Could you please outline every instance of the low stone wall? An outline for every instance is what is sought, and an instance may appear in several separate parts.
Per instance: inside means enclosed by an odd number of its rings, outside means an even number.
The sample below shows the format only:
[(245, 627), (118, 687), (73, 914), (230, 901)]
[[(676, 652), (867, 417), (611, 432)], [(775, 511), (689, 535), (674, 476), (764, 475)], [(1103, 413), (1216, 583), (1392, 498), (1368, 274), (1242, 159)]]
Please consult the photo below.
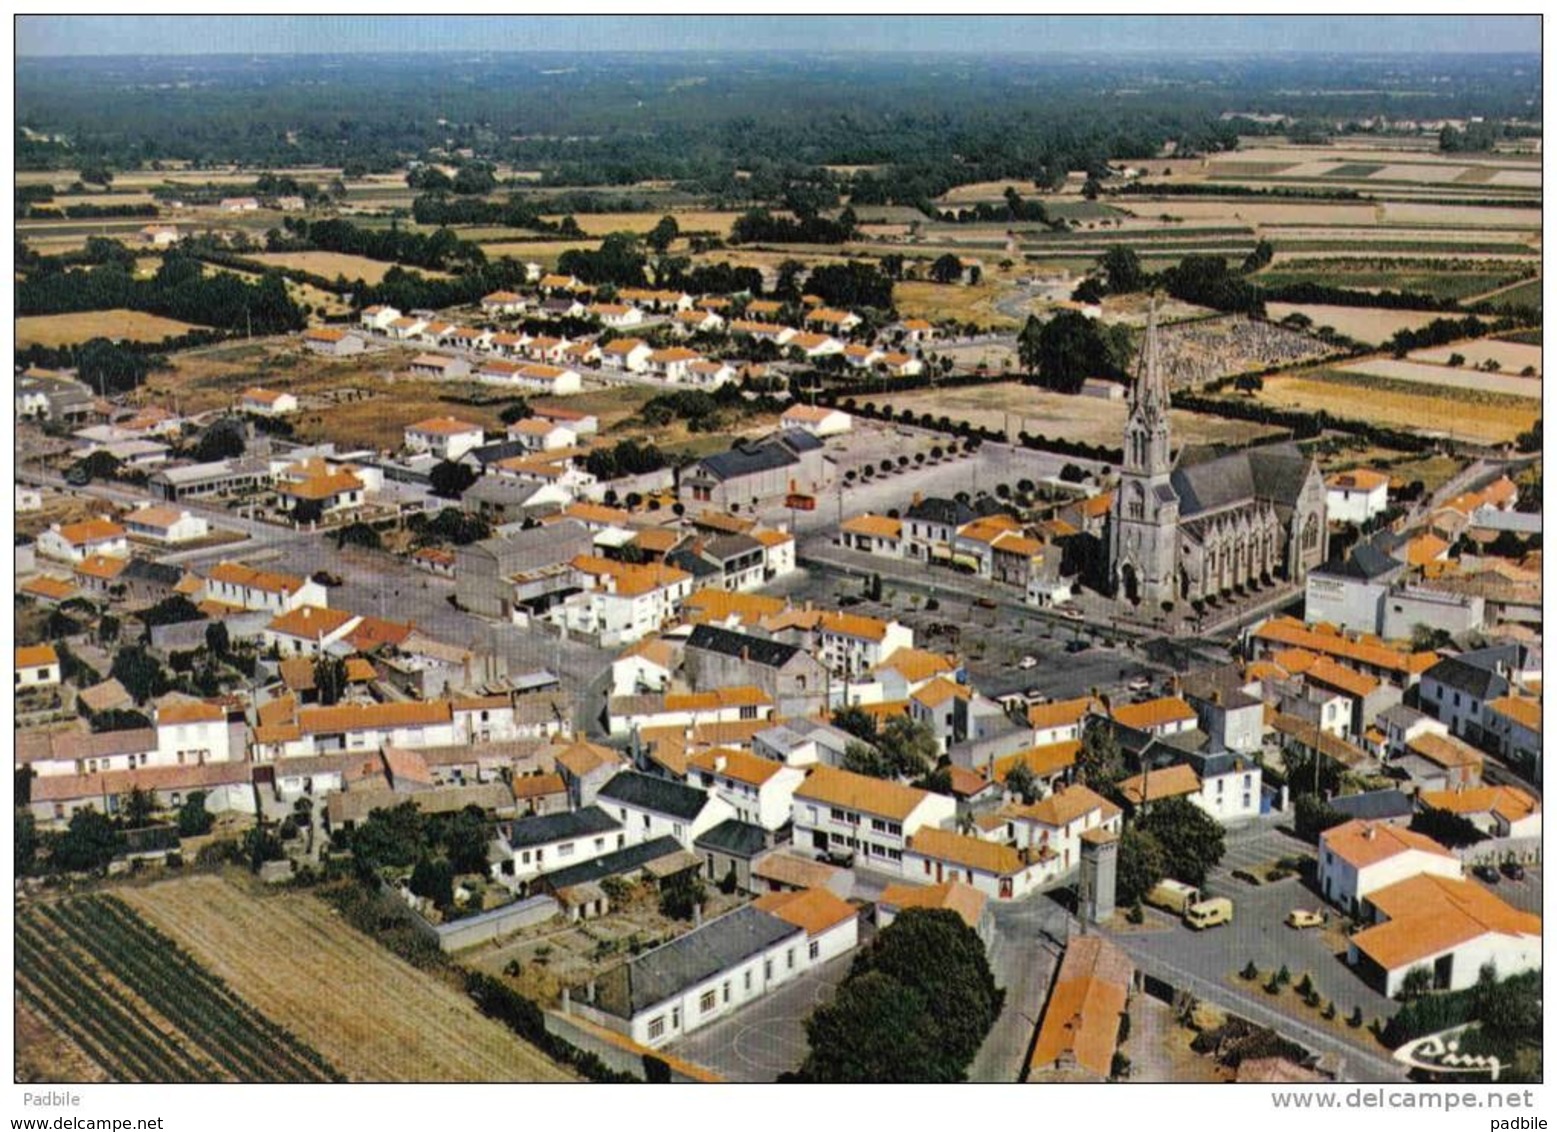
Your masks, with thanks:
[(446, 953), (467, 948), (551, 919), (560, 912), (560, 904), (550, 896), (540, 895), (474, 916), (439, 925), (434, 929), (439, 946)]

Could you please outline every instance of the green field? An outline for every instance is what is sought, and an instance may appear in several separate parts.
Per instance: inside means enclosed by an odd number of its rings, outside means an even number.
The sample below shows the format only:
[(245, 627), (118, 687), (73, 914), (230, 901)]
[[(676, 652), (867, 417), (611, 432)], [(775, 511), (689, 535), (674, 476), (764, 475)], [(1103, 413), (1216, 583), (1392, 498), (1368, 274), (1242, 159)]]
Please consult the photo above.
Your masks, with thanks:
[(1382, 164), (1358, 163), (1345, 163), (1323, 175), (1328, 178), (1366, 178), (1386, 167)]
[[(1487, 300), (1495, 305), (1502, 304), (1513, 306), (1527, 306), (1540, 307), (1542, 303), (1542, 279), (1536, 278), (1511, 288), (1491, 297)], [(1540, 331), (1536, 329), (1537, 343), (1538, 345)]]
[[(1518, 344), (1542, 346), (1542, 328), (1533, 328), (1508, 333), (1496, 336), (1498, 340)], [(1539, 299), (1539, 292), (1536, 297)]]
[(1487, 265), (1484, 271), (1468, 266), (1434, 268), (1402, 261), (1397, 265), (1370, 259), (1360, 260), (1289, 261), (1261, 272), (1256, 278), (1261, 285), (1272, 288), (1292, 284), (1307, 283), (1358, 290), (1389, 290), (1428, 295), (1441, 300), (1460, 301), (1518, 281), (1526, 272), (1497, 265)]

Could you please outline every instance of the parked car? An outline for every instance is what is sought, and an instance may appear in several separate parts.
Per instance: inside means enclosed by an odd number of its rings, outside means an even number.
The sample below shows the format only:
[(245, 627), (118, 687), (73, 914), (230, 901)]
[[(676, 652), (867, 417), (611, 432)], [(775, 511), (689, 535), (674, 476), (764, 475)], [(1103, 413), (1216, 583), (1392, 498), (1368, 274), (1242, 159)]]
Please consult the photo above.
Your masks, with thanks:
[(1066, 619), (1076, 621), (1083, 620), (1084, 616), (1082, 612), (1079, 608), (1072, 606), (1063, 606), (1058, 609), (1060, 616)]
[(1296, 929), (1305, 929), (1322, 925), (1324, 921), (1323, 913), (1299, 909), (1291, 910), (1286, 918), (1287, 925)]
[(1083, 639), (1078, 638), (1067, 642), (1065, 645), (1065, 652), (1073, 654), (1083, 652), (1090, 648), (1089, 642)]
[(1497, 868), (1487, 864), (1482, 864), (1474, 867), (1473, 872), (1474, 876), (1487, 884), (1496, 885), (1500, 880), (1500, 874)]
[(1035, 668), (1038, 664), (1037, 658), (1031, 655), (1024, 655), (1018, 662), (1017, 667), (1021, 670), (1029, 670)]
[(1515, 861), (1507, 861), (1502, 864), (1501, 869), (1502, 874), (1510, 880), (1521, 881), (1525, 879), (1525, 870), (1522, 865)]
[(979, 608), (991, 610), (998, 608), (998, 603), (992, 599), (985, 597), (979, 597), (974, 600), (973, 604)]
[(336, 587), (341, 585), (343, 580), (340, 576), (325, 570), (318, 570), (312, 576), (312, 580), (320, 585), (328, 587)]
[(1129, 681), (1127, 687), (1130, 692), (1145, 692), (1150, 690), (1151, 684), (1149, 677), (1143, 676), (1139, 676)]

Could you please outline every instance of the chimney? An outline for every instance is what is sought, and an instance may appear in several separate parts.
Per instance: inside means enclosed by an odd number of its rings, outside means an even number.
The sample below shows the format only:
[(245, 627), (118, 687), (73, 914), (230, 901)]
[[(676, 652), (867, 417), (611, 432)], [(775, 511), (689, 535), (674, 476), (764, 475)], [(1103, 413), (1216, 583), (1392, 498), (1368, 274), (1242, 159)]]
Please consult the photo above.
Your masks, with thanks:
[(923, 501), (923, 497), (922, 493), (916, 491), (911, 498), (911, 506), (919, 506)]
[(596, 1001), (596, 983), (594, 979), (590, 979), (587, 984), (586, 993), (588, 1002), (593, 1003)]
[(723, 753), (715, 755), (714, 764), (715, 771), (721, 773), (726, 769), (727, 763), (727, 756)]
[(567, 1016), (570, 1012), (571, 998), (571, 993), (569, 988), (564, 986), (561, 991), (561, 1013)]
[(1212, 696), (1212, 703), (1216, 705), (1221, 705), (1223, 701), (1223, 695), (1221, 690), (1214, 690)]
[(742, 645), (741, 650), (740, 657), (743, 662), (750, 662), (750, 650), (749, 645)]
[(1374, 827), (1370, 825), (1364, 828), (1363, 833), (1363, 838), (1368, 841), (1374, 840), (1376, 832)]
[(703, 923), (702, 904), (697, 902), (694, 906), (694, 928), (701, 927)]

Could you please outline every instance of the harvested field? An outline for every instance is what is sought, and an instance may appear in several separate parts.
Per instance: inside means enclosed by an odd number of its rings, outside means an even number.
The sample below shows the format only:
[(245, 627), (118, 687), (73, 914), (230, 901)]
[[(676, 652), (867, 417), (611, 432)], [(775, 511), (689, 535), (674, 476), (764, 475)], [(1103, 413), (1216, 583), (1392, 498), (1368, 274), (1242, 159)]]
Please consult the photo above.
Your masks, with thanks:
[(489, 259), (511, 258), (521, 261), (535, 261), (547, 266), (554, 266), (559, 256), (569, 249), (595, 249), (599, 245), (597, 240), (539, 240), (533, 241), (484, 243), (480, 245)]
[(115, 1082), (321, 1082), (340, 1080), (340, 1074), (319, 1052), (236, 993), (232, 987), (115, 897), (95, 896), (22, 908), (16, 920), (17, 998), (64, 1035)]
[[(323, 251), (296, 251), (276, 253), (255, 253), (247, 257), (259, 263), (304, 271), (332, 280), (342, 276), (351, 281), (361, 280), (368, 285), (377, 284), (394, 264), (359, 256)], [(414, 267), (406, 268), (431, 277), (448, 278), (447, 273)]]
[(1363, 343), (1375, 345), (1383, 343), (1401, 329), (1418, 329), (1437, 319), (1447, 317), (1444, 313), (1425, 311), (1400, 311), (1314, 304), (1269, 303), (1266, 308), (1269, 319), (1278, 322), (1294, 312), (1312, 319), (1315, 328), (1329, 326), (1339, 333)]
[(1435, 387), (1328, 369), (1295, 376), (1266, 377), (1259, 399), (1275, 407), (1315, 411), (1322, 410), (1339, 417), (1389, 423), (1394, 426), (1431, 435), (1452, 435), (1470, 441), (1500, 443), (1529, 428), (1540, 412), (1539, 401), (1520, 398), (1486, 396), (1441, 386)]
[(1383, 214), (1383, 222), (1418, 224), (1449, 229), (1464, 228), (1540, 228), (1541, 215), (1539, 209), (1529, 209), (1397, 201), (1387, 201), (1379, 206)]
[(988, 279), (974, 285), (946, 285), (924, 282), (903, 282), (895, 285), (893, 294), (896, 306), (904, 318), (918, 317), (936, 321), (948, 319), (997, 327), (1015, 327), (1018, 321), (998, 311), (995, 304), (1009, 289)]
[[(742, 213), (701, 210), (680, 211), (668, 209), (664, 211), (618, 213), (578, 214), (574, 217), (581, 229), (590, 236), (602, 236), (612, 232), (624, 231), (645, 233), (653, 229), (665, 215), (673, 216), (682, 232), (712, 232), (722, 237), (728, 234), (733, 223)], [(546, 217), (555, 220), (559, 217)]]
[[(894, 409), (949, 417), (953, 421), (967, 420), (979, 426), (1003, 430), (1009, 425), (1014, 430), (1115, 447), (1122, 443), (1127, 407), (1125, 400), (1107, 401), (1097, 398), (1057, 394), (1011, 381), (976, 386), (860, 397), (861, 401), (888, 399)], [(1169, 414), (1175, 442), (1243, 444), (1260, 437), (1278, 434), (1284, 430), (1249, 422), (1229, 420), (1176, 410)]]
[(1143, 196), (1129, 197), (1129, 207), (1139, 216), (1171, 215), (1192, 223), (1249, 223), (1261, 225), (1302, 224), (1328, 227), (1342, 225), (1371, 225), (1378, 222), (1377, 210), (1372, 203), (1270, 202), (1240, 198), (1223, 201), (1169, 197), (1154, 199)]
[(1542, 348), (1538, 345), (1519, 344), (1493, 339), (1479, 339), (1418, 351), (1409, 355), (1411, 360), (1446, 365), (1451, 354), (1458, 354), (1465, 359), (1465, 365), (1473, 367), (1482, 365), (1489, 360), (1495, 360), (1504, 375), (1520, 374), (1526, 367), (1532, 367), (1538, 376), (1542, 371)]
[[(1379, 357), (1353, 362), (1337, 367), (1340, 372), (1382, 378), (1391, 381), (1438, 388), (1482, 392), (1500, 397), (1541, 398), (1541, 384), (1539, 380), (1503, 373), (1487, 373), (1471, 368)], [(1446, 359), (1450, 350), (1446, 350), (1442, 356)]]
[(227, 880), (207, 874), (128, 891), (124, 899), (274, 1020), (310, 1042), (351, 1080), (373, 1082), (438, 1081), (560, 1082), (574, 1078), (499, 1024), (480, 1015), (467, 998), (434, 974), (417, 970), (344, 923), (324, 901), (307, 894), (250, 892)]
[(1530, 188), (1540, 188), (1542, 184), (1542, 172), (1538, 170), (1499, 170), (1491, 176), (1490, 181), (1493, 185)]
[(66, 314), (18, 317), (15, 321), (17, 347), (24, 348), (36, 344), (50, 348), (83, 343), (95, 338), (144, 342), (159, 342), (166, 338), (180, 336), (202, 327), (138, 311), (116, 309), (105, 311), (75, 312)]
[(108, 1074), (80, 1047), (52, 1027), (17, 997), (14, 1012), (15, 1065), (14, 1080), (20, 1084), (66, 1081), (74, 1083), (97, 1083), (109, 1081)]

